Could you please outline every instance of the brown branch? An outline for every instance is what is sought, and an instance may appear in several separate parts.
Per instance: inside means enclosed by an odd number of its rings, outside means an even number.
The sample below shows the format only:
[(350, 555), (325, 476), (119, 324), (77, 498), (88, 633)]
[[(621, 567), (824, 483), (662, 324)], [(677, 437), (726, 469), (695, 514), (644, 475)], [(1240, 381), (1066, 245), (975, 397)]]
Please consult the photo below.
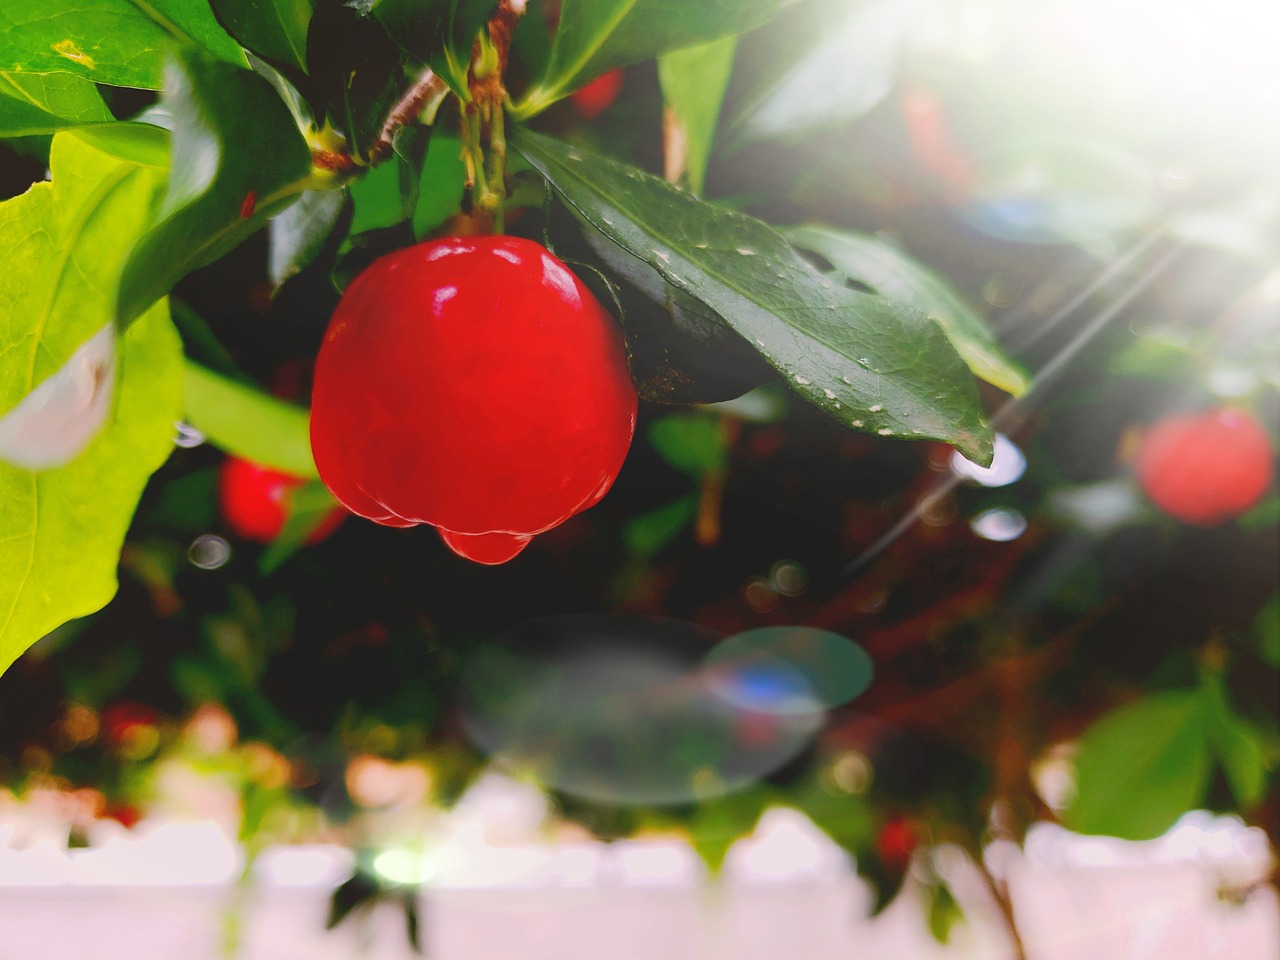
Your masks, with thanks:
[(429, 104), (447, 92), (447, 84), (427, 66), (396, 104), (391, 108), (377, 138), (368, 150), (370, 164), (377, 164), (388, 158), (392, 151), (395, 136), (399, 130), (415, 120)]

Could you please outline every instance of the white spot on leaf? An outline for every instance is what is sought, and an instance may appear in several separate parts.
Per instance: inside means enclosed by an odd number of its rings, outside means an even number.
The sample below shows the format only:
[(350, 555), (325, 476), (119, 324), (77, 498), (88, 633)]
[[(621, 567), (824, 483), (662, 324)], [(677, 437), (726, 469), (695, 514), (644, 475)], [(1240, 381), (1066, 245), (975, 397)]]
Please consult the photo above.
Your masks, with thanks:
[(116, 357), (116, 341), (113, 324), (108, 324), (73, 353), (62, 367), (34, 389), (0, 421), (0, 458), (25, 469), (43, 469), (61, 466), (75, 458), (99, 432), (105, 422), (114, 388)]

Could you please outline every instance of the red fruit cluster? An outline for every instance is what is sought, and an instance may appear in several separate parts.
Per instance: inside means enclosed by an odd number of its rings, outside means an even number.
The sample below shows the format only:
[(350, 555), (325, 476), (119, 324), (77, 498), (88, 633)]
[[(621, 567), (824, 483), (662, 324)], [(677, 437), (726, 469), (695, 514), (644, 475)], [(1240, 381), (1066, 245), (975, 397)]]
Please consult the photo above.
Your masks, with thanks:
[(1237, 516), (1259, 501), (1273, 483), (1274, 454), (1269, 437), (1255, 418), (1236, 408), (1222, 408), (1196, 414), (1170, 416), (1152, 425), (1142, 437), (1135, 464), (1138, 482), (1152, 503), (1171, 516), (1193, 525), (1212, 526)]
[(434, 525), (452, 551), (477, 562), (495, 564), (512, 559), (534, 537), (598, 502), (610, 488), (627, 454), (635, 427), (637, 396), (629, 376), (623, 342), (615, 322), (572, 272), (540, 244), (515, 237), (477, 236), (436, 240), (395, 252), (375, 262), (348, 287), (331, 321), (316, 364), (311, 421), (312, 448), (321, 477), (340, 502), (357, 514), (390, 526)]
[[(220, 472), (219, 503), (222, 516), (236, 535), (244, 539), (261, 543), (269, 543), (281, 533), (288, 515), (288, 497), (293, 490), (305, 484), (305, 479), (232, 456), (224, 462)], [(313, 545), (333, 533), (347, 515), (345, 510), (336, 507), (309, 536), (307, 543)]]

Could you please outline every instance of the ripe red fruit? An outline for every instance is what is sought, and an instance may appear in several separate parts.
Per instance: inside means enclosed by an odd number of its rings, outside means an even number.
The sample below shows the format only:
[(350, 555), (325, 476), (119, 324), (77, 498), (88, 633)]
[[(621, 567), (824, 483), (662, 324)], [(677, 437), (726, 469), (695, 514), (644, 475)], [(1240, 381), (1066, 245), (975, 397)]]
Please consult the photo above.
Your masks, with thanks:
[[(230, 457), (222, 465), (219, 478), (219, 502), (222, 515), (235, 534), (241, 538), (267, 544), (279, 535), (287, 519), (287, 502), (290, 492), (306, 483), (304, 479), (238, 458)], [(335, 508), (308, 538), (307, 543), (314, 544), (333, 533), (348, 513), (341, 508)]]
[(571, 95), (570, 100), (578, 114), (585, 119), (590, 120), (594, 119), (615, 102), (623, 86), (623, 72), (621, 68), (616, 68), (601, 75)]
[(885, 863), (899, 869), (904, 869), (909, 865), (913, 853), (919, 842), (919, 834), (916, 827), (909, 819), (900, 816), (889, 819), (882, 827), (876, 841), (877, 852)]
[(1274, 471), (1274, 456), (1268, 436), (1260, 424), (1250, 415), (1238, 409), (1222, 408), (1197, 414), (1170, 416), (1151, 426), (1143, 437), (1137, 454), (1136, 469), (1139, 484), (1153, 503), (1168, 514), (1187, 523), (1204, 526), (1215, 525), (1240, 514), (1257, 502), (1271, 485)]
[(319, 353), (315, 372), (311, 425), (312, 448), (321, 477), (340, 502), (359, 515), (390, 526), (434, 525), (453, 552), (481, 563), (498, 564), (515, 557), (531, 539), (599, 501), (610, 488), (625, 459), (634, 432), (637, 404), (619, 329), (600, 304), (569, 269), (542, 246), (521, 238), (478, 236), (435, 240), (393, 253), (376, 261), (350, 285), (334, 314)]

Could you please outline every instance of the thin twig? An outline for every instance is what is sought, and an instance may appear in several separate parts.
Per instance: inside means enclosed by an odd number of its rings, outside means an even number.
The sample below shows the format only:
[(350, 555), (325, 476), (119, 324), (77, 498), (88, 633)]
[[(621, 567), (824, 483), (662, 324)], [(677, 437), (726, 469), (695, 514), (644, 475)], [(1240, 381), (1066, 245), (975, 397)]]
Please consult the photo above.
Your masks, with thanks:
[(399, 130), (413, 121), (434, 101), (444, 96), (448, 89), (447, 84), (427, 66), (396, 104), (391, 108), (377, 138), (369, 148), (368, 155), (371, 164), (377, 164), (388, 158), (393, 150), (394, 139)]

